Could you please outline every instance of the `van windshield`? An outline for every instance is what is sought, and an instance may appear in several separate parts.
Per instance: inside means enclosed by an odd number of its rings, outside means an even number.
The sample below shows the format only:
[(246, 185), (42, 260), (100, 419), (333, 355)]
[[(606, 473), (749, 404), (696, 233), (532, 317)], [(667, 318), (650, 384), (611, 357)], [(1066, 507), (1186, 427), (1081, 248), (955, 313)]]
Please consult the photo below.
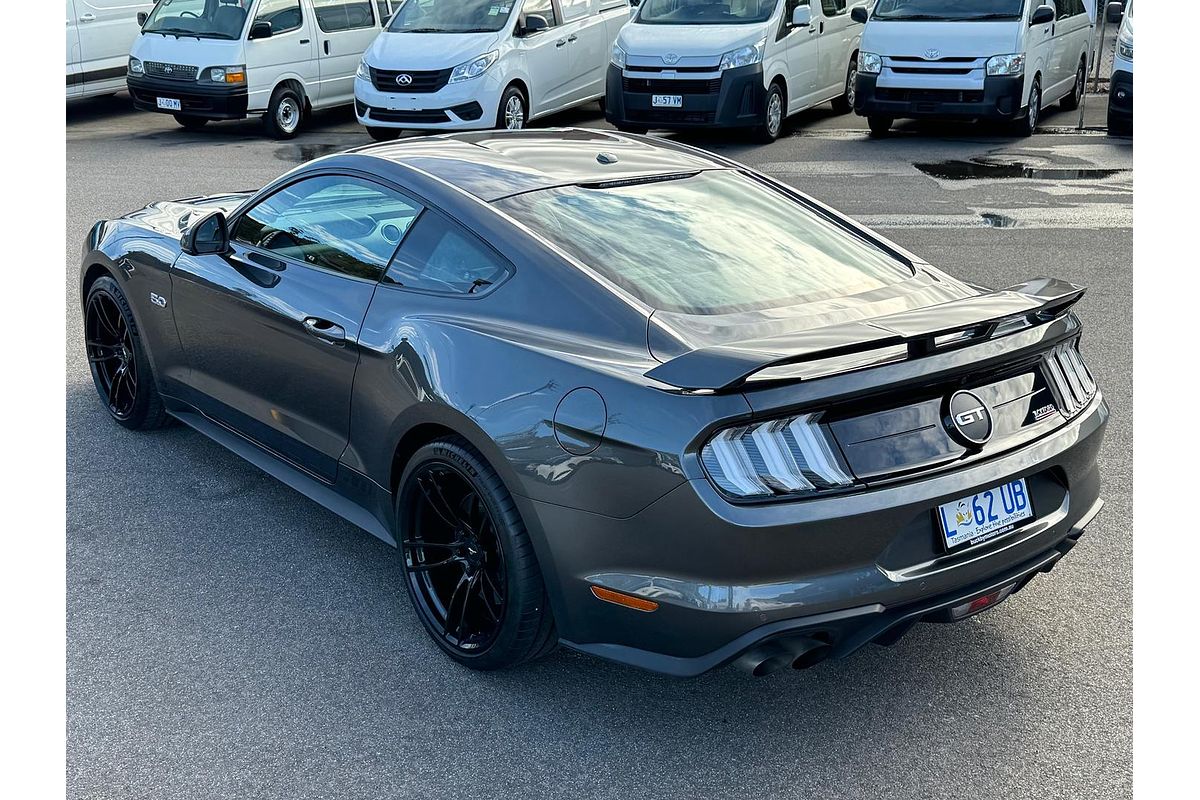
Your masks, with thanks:
[(956, 21), (1015, 19), (1021, 18), (1025, 0), (878, 0), (873, 15), (875, 19), (896, 20), (923, 20)]
[(636, 22), (647, 24), (742, 24), (766, 22), (771, 16), (780, 0), (643, 0)]
[(392, 32), (429, 33), (495, 32), (504, 27), (519, 0), (407, 0), (396, 12), (387, 29)]
[(253, 0), (159, 0), (142, 29), (146, 33), (156, 33), (203, 38), (228, 39), (239, 39), (246, 20), (248, 8)]
[(603, 185), (576, 185), (529, 192), (498, 200), (495, 205), (647, 305), (665, 311), (709, 315), (788, 306), (867, 292), (908, 279), (913, 273), (907, 265), (779, 191), (735, 170), (714, 170)]

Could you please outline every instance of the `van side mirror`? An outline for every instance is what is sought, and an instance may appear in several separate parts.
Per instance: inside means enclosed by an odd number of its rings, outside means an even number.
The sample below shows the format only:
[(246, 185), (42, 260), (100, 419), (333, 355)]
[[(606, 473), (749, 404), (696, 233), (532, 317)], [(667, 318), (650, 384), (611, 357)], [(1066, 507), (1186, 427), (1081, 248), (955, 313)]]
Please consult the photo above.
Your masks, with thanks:
[(634, 8), (635, 8), (640, 5), (641, 0), (629, 0), (629, 5)]
[(248, 38), (251, 40), (269, 38), (273, 35), (273, 30), (269, 21), (262, 20), (254, 22), (250, 30)]
[(229, 244), (228, 224), (224, 213), (220, 211), (212, 211), (190, 225), (184, 232), (180, 240), (181, 250), (190, 255), (215, 254), (227, 251)]
[(1044, 5), (1038, 7), (1034, 12), (1031, 18), (1030, 26), (1045, 24), (1054, 22), (1057, 17), (1053, 8), (1049, 6)]
[(799, 6), (794, 9), (790, 23), (790, 27), (794, 28), (809, 27), (812, 17), (811, 8), (806, 5), (804, 6)]
[(137, 22), (140, 27), (144, 26), (148, 18), (148, 13), (144, 11), (139, 11), (136, 15)]
[(525, 16), (523, 23), (521, 27), (520, 35), (526, 36), (538, 33), (549, 29), (549, 21), (543, 16), (535, 14), (530, 14)]
[(1125, 2), (1119, 0), (1107, 3), (1106, 12), (1107, 21), (1111, 22), (1115, 22), (1121, 19), (1125, 11)]
[(869, 13), (865, 6), (856, 6), (850, 11), (850, 16), (853, 21), (860, 24), (864, 24), (868, 21)]

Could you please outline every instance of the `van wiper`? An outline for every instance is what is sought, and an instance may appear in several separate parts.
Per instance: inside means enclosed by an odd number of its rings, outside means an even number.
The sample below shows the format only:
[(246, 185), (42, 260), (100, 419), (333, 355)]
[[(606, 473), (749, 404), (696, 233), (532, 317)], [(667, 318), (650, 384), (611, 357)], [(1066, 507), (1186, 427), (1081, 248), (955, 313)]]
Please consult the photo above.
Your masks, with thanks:
[(157, 29), (147, 30), (146, 33), (158, 33), (165, 36), (169, 34), (175, 35), (178, 40), (182, 35), (186, 35), (197, 38), (198, 41), (201, 38), (197, 32), (185, 29), (177, 28), (159, 28)]
[(444, 32), (443, 29), (428, 27), (424, 27), (422, 28), (403, 28), (399, 29), (399, 32), (414, 33), (439, 33)]

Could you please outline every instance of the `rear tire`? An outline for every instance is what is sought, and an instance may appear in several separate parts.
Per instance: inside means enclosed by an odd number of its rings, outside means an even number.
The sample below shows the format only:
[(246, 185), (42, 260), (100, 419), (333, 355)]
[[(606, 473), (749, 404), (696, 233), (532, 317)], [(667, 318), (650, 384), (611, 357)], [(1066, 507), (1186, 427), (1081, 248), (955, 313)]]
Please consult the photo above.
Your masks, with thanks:
[(868, 119), (868, 125), (872, 136), (877, 137), (884, 137), (888, 135), (894, 121), (891, 117), (875, 116), (870, 116)]
[(1087, 70), (1087, 60), (1085, 56), (1081, 61), (1076, 77), (1075, 83), (1070, 93), (1062, 98), (1060, 102), (1060, 107), (1065, 110), (1073, 110), (1078, 108), (1083, 94), (1085, 90)]
[(850, 113), (853, 109), (856, 89), (857, 67), (857, 59), (853, 58), (848, 66), (845, 86), (845, 90), (843, 95), (831, 101), (832, 108), (836, 113), (841, 114)]
[(396, 497), (396, 519), (401, 569), (418, 618), (440, 649), (457, 662), (476, 671), (504, 669), (548, 655), (557, 645), (557, 634), (537, 559), (515, 502), (496, 472), (472, 445), (460, 436), (446, 436), (423, 446), (413, 455), (400, 480)]
[(401, 129), (377, 127), (375, 126), (367, 126), (366, 130), (371, 139), (377, 142), (386, 142), (396, 140), (400, 135)]
[(763, 108), (763, 114), (761, 122), (753, 131), (753, 136), (758, 142), (766, 144), (777, 140), (781, 133), (786, 115), (786, 103), (782, 89), (778, 83), (772, 83), (768, 89)]
[(162, 427), (170, 421), (157, 388), (155, 376), (147, 355), (145, 346), (128, 302), (120, 287), (112, 277), (105, 275), (92, 284), (85, 299), (85, 344), (91, 373), (99, 396), (114, 421), (131, 430), (150, 430)]
[(294, 89), (282, 85), (274, 91), (263, 120), (268, 135), (279, 140), (287, 140), (295, 137), (300, 127), (304, 117), (304, 101)]
[(188, 130), (198, 130), (204, 128), (209, 121), (207, 118), (181, 114), (173, 114), (174, 118), (179, 125)]

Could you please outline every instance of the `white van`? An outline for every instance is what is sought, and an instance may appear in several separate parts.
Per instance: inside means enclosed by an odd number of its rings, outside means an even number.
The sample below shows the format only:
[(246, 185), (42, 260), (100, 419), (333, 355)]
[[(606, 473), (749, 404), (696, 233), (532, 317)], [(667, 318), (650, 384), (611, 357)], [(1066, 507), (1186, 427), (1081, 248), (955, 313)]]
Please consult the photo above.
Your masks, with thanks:
[(779, 136), (786, 117), (827, 101), (844, 114), (852, 107), (860, 27), (848, 13), (868, 0), (642, 0), (632, 21), (620, 32), (608, 71), (606, 118), (622, 131), (641, 132), (654, 128), (740, 127), (752, 129), (760, 140), (771, 141)]
[(129, 48), (138, 34), (137, 14), (152, 9), (153, 2), (133, 0), (66, 0), (66, 96), (68, 100), (115, 93), (125, 88), (126, 70)]
[(354, 87), (357, 118), (375, 140), (393, 139), (404, 129), (431, 130), (457, 130), (524, 127), (528, 121), (604, 97), (604, 74), (612, 44), (620, 29), (629, 19), (629, 0), (407, 0), (365, 54)]
[(1133, 121), (1133, 39), (1134, 33), (1133, 0), (1128, 0), (1123, 9), (1120, 2), (1109, 2), (1106, 13), (1119, 17), (1124, 14), (1118, 31), (1110, 82), (1107, 122), (1110, 135), (1128, 135), (1132, 133)]
[(1084, 91), (1093, 25), (1082, 0), (918, 0), (877, 0), (868, 20), (865, 8), (855, 14), (866, 23), (859, 58), (855, 112), (868, 118), (872, 133), (883, 136), (896, 118), (956, 118), (1012, 121), (1018, 135), (1032, 135), (1044, 107), (1058, 100), (1067, 110), (1077, 107)]
[(310, 110), (352, 104), (354, 76), (363, 53), (399, 3), (386, 0), (159, 0), (147, 18), (129, 56), (127, 84), (135, 105), (140, 109), (173, 114), (182, 126), (198, 129), (210, 120), (235, 119), (261, 114), (268, 132), (277, 138), (292, 138)]

